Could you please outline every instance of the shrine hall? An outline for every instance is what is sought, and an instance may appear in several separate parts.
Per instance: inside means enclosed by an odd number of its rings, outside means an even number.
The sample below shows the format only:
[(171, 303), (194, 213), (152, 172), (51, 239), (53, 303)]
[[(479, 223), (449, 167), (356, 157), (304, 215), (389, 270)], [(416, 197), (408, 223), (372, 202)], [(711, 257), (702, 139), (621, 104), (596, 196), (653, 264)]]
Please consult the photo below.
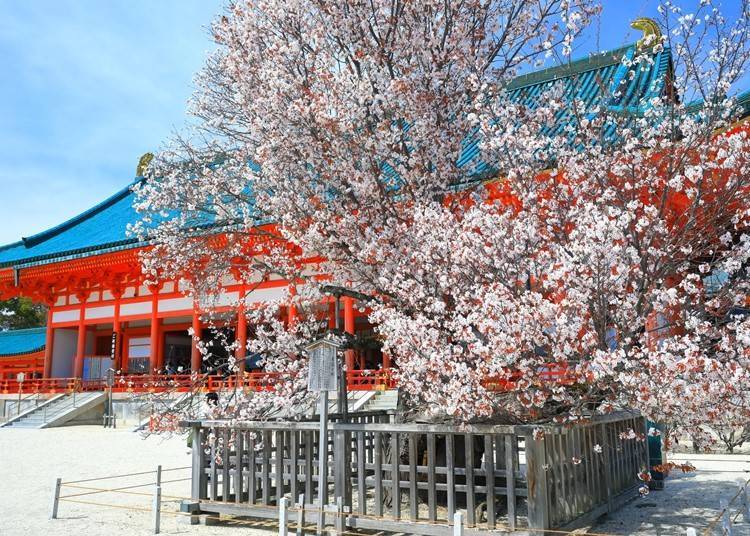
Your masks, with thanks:
[[(124, 178), (125, 188), (88, 210), (52, 228), (0, 248), (0, 299), (22, 296), (47, 306), (47, 327), (0, 333), (0, 393), (101, 389), (108, 370), (112, 370), (128, 390), (153, 388), (155, 378), (170, 378), (170, 385), (189, 385), (191, 374), (205, 375), (207, 388), (220, 388), (234, 381), (263, 383), (263, 373), (258, 356), (248, 355), (246, 344), (254, 329), (232, 306), (243, 295), (242, 307), (284, 296), (287, 282), (278, 276), (259, 281), (238, 281), (231, 274), (224, 275), (216, 306), (209, 312), (222, 318), (220, 327), (206, 325), (205, 312), (187, 295), (180, 280), (159, 281), (157, 285), (147, 286), (138, 255), (147, 244), (128, 234), (128, 226), (138, 221), (133, 186), (144, 180), (140, 165), (135, 179)], [(641, 110), (654, 98), (668, 94), (672, 63), (669, 47), (654, 48), (648, 61), (637, 63), (630, 61), (640, 49), (637, 42), (614, 50), (597, 54), (564, 65), (526, 74), (512, 81), (507, 88), (512, 99), (530, 106), (554, 84), (561, 84), (567, 99), (583, 102), (592, 109)], [(389, 387), (390, 358), (379, 350), (372, 328), (352, 297), (343, 296), (339, 308), (330, 303), (329, 322), (357, 338), (374, 342), (346, 355), (350, 389), (375, 389)], [(498, 179), (491, 166), (480, 159), (479, 140), (469, 136), (458, 162), (475, 182), (489, 184)], [(204, 359), (198, 348), (198, 338), (207, 342), (217, 335), (218, 329), (229, 342), (236, 342), (236, 359), (243, 369), (244, 379), (237, 380), (222, 368), (230, 357), (215, 344), (211, 354)], [(550, 129), (561, 131), (572, 121), (572, 114), (559, 113)], [(741, 106), (750, 101), (750, 93), (738, 97)], [(251, 283), (253, 292), (245, 292)]]

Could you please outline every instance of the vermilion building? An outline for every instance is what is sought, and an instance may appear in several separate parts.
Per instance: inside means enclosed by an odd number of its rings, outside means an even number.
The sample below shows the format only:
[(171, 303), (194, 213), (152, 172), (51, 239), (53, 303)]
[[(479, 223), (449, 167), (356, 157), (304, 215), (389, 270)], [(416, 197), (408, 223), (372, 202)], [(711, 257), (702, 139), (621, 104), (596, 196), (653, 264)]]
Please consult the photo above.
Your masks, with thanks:
[[(0, 334), (0, 394), (10, 398), (22, 392), (101, 388), (103, 376), (110, 367), (126, 378), (129, 390), (153, 388), (153, 374), (181, 377), (206, 367), (187, 329), (192, 328), (201, 333), (201, 310), (182, 292), (178, 281), (162, 281), (158, 287), (146, 287), (138, 258), (139, 251), (146, 246), (127, 234), (126, 227), (137, 220), (131, 184), (85, 212), (48, 230), (0, 248), (0, 300), (22, 295), (49, 306), (46, 328)], [(670, 91), (671, 59), (669, 48), (652, 53), (651, 61), (632, 65), (622, 59), (633, 59), (639, 44), (633, 44), (557, 67), (521, 76), (510, 84), (511, 95), (519, 102), (531, 105), (550, 86), (561, 82), (568, 97), (582, 100), (589, 107), (599, 106), (619, 110), (639, 110), (651, 99)], [(226, 275), (218, 304), (239, 344), (239, 357), (243, 357), (249, 329), (243, 316), (223, 305), (236, 301), (243, 284)], [(390, 363), (376, 350), (348, 356), (353, 386), (372, 387), (384, 382), (382, 375), (358, 374), (357, 369), (389, 368)], [(459, 163), (482, 180), (490, 180), (489, 167), (481, 161), (476, 140), (469, 140)], [(247, 305), (281, 296), (286, 280), (269, 278), (248, 295)], [(344, 298), (340, 324), (347, 332), (365, 332), (370, 328), (356, 311), (351, 298)], [(553, 128), (563, 129), (570, 118), (562, 113)], [(18, 382), (20, 372), (24, 373), (23, 384)]]

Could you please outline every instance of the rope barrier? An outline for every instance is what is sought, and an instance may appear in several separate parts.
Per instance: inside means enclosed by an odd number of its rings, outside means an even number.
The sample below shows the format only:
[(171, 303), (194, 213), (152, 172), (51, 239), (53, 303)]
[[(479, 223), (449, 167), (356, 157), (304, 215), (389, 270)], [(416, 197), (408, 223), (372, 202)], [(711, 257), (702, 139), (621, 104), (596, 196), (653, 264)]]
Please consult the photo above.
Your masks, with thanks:
[[(65, 482), (61, 485), (66, 485), (73, 484), (82, 483), (100, 480), (108, 480), (112, 479), (128, 477), (133, 476), (138, 476), (157, 473), (156, 469), (155, 470), (147, 471), (124, 474), (84, 479), (73, 481)], [(167, 472), (189, 469), (193, 468), (190, 466), (186, 466), (182, 467), (170, 468), (160, 470), (162, 473)]]
[[(126, 491), (125, 490), (151, 485), (155, 485), (155, 483), (151, 483), (147, 484), (143, 484), (130, 486), (126, 486), (118, 488), (96, 488), (84, 486), (66, 485), (73, 489), (78, 489), (91, 490), (84, 493), (61, 496), (60, 499), (71, 497), (75, 497), (101, 493), (119, 493), (131, 495), (153, 497), (152, 493)], [(183, 500), (192, 500), (191, 497), (168, 495), (162, 495), (163, 498), (167, 498)]]
[(104, 503), (100, 503), (91, 501), (85, 501), (70, 499), (65, 499), (61, 497), (58, 500), (72, 503), (90, 505), (120, 509), (128, 510), (133, 511), (142, 511), (149, 512), (153, 511), (149, 508), (143, 508), (131, 506), (116, 505)]
[(703, 530), (702, 534), (705, 536), (709, 536), (712, 530), (721, 520), (725, 513), (727, 513), (730, 509), (735, 500), (742, 494), (750, 483), (750, 478), (740, 488), (739, 490), (727, 504), (724, 508), (722, 508), (717, 517)]
[(166, 469), (162, 469), (162, 473), (166, 472), (175, 471), (179, 470), (192, 469), (192, 466), (183, 466), (185, 467), (170, 468)]
[[(133, 511), (153, 512), (152, 508), (104, 503), (75, 499), (79, 497), (102, 493), (119, 493), (126, 495), (145, 497), (153, 497), (152, 493), (129, 491), (133, 489), (156, 485), (154, 482), (111, 488), (101, 488), (76, 485), (82, 483), (153, 474), (158, 471), (146, 471), (126, 474), (78, 480), (58, 484), (62, 487), (85, 490), (84, 492), (59, 497), (59, 501), (63, 501), (78, 504)], [(349, 517), (379, 521), (386, 519), (408, 524), (412, 521), (390, 516), (379, 516), (339, 511), (317, 507), (308, 508), (289, 505), (286, 509), (289, 512), (305, 512), (322, 514), (332, 519)], [(750, 478), (745, 483), (713, 520), (701, 533), (708, 536), (714, 528), (726, 514), (731, 515), (731, 507), (750, 484)], [(259, 526), (271, 524), (277, 527), (279, 522), (254, 520), (245, 520), (230, 516), (225, 521), (237, 524)], [(535, 533), (567, 535), (578, 533), (557, 529), (527, 529)], [(166, 502), (191, 501), (191, 497), (168, 495), (162, 495)], [(259, 505), (242, 503), (242, 507), (250, 510), (261, 509), (267, 512), (272, 505)], [(512, 533), (513, 529), (506, 525), (499, 525), (492, 529), (487, 532)], [(160, 512), (169, 515), (191, 516), (196, 514), (189, 512), (167, 511)], [(417, 523), (444, 526), (451, 526), (445, 523), (422, 520)], [(189, 477), (160, 482), (162, 484), (189, 481)], [(588, 536), (616, 536), (608, 533), (587, 532)], [(224, 504), (223, 501), (200, 500), (201, 504)], [(343, 531), (337, 533), (342, 535), (361, 536), (362, 533)], [(162, 472), (191, 469), (186, 467), (163, 469)], [(741, 509), (733, 516), (733, 521), (737, 520), (742, 513)], [(317, 526), (312, 525), (306, 529), (316, 530)], [(289, 524), (295, 528), (299, 524)]]
[(133, 485), (116, 488), (98, 488), (86, 486), (69, 485), (62, 482), (61, 487), (67, 487), (73, 489), (93, 490), (102, 492), (105, 491), (114, 491), (112, 492), (123, 490), (134, 489), (151, 485), (155, 485), (155, 482), (149, 482), (151, 483)]
[(175, 479), (171, 480), (161, 481), (161, 484), (164, 484), (177, 482), (190, 481), (191, 479), (191, 477), (186, 477), (188, 478), (179, 479)]
[(63, 485), (72, 484), (82, 483), (101, 480), (107, 480), (132, 476), (139, 476), (149, 474), (154, 474), (157, 472), (155, 471), (148, 471), (126, 474), (109, 476), (77, 480), (78, 481), (71, 481), (63, 483)]

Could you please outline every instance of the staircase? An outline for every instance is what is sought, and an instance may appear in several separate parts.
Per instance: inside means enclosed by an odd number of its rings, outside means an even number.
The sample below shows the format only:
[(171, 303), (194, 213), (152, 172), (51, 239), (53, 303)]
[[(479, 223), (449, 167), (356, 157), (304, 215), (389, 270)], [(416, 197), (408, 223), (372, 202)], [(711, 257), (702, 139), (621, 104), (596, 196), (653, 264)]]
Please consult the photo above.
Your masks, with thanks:
[(86, 392), (82, 393), (64, 394), (56, 396), (33, 408), (11, 419), (0, 426), (4, 428), (33, 428), (38, 429), (59, 426), (85, 414), (105, 402), (106, 396), (103, 392)]
[(375, 395), (366, 402), (362, 409), (364, 411), (373, 411), (396, 410), (398, 402), (398, 389), (389, 389), (391, 390), (379, 391), (374, 391)]

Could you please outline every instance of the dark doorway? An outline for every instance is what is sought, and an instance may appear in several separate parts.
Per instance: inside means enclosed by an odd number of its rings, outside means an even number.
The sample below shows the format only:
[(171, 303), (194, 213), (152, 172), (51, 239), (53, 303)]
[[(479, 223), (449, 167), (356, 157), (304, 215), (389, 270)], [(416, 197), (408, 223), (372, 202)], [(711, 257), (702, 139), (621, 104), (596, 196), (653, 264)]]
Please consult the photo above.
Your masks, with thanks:
[(168, 331), (164, 333), (164, 369), (166, 374), (190, 373), (191, 359), (192, 339), (185, 329), (178, 331)]

